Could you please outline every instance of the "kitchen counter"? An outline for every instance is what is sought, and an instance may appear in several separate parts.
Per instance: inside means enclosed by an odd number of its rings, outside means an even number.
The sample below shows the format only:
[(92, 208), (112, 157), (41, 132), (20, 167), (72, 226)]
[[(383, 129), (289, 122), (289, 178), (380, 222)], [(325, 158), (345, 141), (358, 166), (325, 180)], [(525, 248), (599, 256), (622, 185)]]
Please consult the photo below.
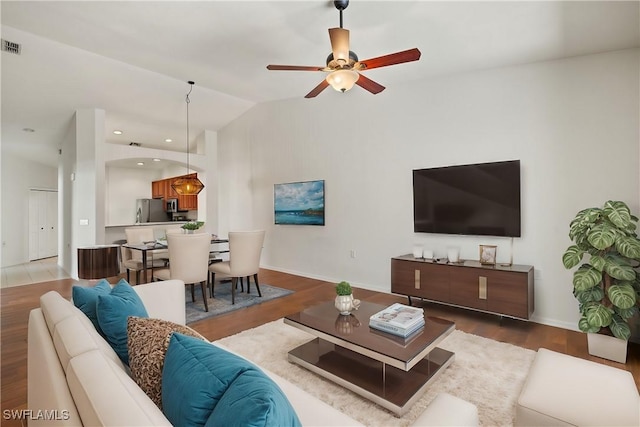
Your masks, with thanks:
[(109, 225), (105, 226), (105, 243), (113, 243), (126, 241), (125, 230), (126, 228), (135, 227), (152, 227), (154, 231), (154, 236), (157, 238), (165, 237), (167, 228), (178, 228), (189, 221), (169, 221), (165, 222), (153, 222), (136, 224), (120, 225)]
[(118, 225), (106, 225), (105, 228), (111, 228), (120, 227), (127, 228), (125, 227), (143, 226), (147, 226), (170, 225), (181, 225), (190, 221), (175, 221), (155, 222), (141, 223), (137, 223)]

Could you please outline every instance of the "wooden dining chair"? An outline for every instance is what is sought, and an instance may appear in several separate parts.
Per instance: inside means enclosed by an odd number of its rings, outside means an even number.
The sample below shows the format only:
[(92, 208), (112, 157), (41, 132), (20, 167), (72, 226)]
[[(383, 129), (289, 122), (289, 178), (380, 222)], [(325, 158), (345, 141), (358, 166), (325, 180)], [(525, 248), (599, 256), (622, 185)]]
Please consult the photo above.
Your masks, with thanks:
[(253, 276), (257, 291), (259, 296), (262, 296), (259, 286), (258, 275), (260, 264), (260, 259), (265, 233), (264, 229), (256, 231), (243, 231), (229, 232), (229, 261), (216, 262), (209, 266), (209, 278), (208, 278), (211, 297), (214, 297), (214, 289), (215, 275), (220, 274), (231, 277), (232, 303), (235, 304), (235, 290), (239, 278), (247, 277), (247, 293), (251, 292), (249, 278)]
[(192, 301), (195, 302), (194, 285), (199, 283), (201, 288), (205, 309), (208, 312), (208, 306), (206, 285), (208, 278), (208, 270), (209, 252), (211, 236), (208, 234), (186, 234), (168, 233), (167, 237), (169, 257), (169, 267), (155, 271), (155, 277), (159, 280), (180, 279), (187, 285), (191, 285), (191, 291)]

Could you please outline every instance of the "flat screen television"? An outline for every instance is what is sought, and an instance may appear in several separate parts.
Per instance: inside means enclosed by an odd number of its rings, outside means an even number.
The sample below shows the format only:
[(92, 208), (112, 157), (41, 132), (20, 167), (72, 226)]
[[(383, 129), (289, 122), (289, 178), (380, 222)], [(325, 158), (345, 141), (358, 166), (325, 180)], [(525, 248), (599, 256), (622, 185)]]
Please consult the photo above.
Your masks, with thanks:
[(497, 162), (413, 170), (414, 231), (429, 233), (521, 237), (521, 228), (520, 160)]

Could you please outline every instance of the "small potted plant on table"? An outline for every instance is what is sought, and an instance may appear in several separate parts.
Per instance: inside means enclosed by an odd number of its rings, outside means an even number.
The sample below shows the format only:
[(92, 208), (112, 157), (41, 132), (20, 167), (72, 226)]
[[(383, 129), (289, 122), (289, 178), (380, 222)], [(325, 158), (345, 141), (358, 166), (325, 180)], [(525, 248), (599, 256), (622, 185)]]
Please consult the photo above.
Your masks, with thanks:
[(339, 311), (341, 315), (349, 315), (351, 311), (358, 308), (360, 301), (353, 298), (351, 285), (347, 281), (342, 281), (336, 285), (335, 289), (337, 295), (335, 301), (335, 308)]
[(589, 208), (580, 211), (570, 224), (569, 236), (574, 243), (565, 252), (562, 259), (565, 268), (570, 269), (580, 265), (573, 275), (573, 294), (579, 302), (581, 317), (578, 324), (580, 330), (588, 334), (589, 354), (610, 359), (622, 363), (626, 362), (627, 341), (632, 334), (628, 322), (637, 312), (640, 301), (640, 278), (637, 269), (640, 264), (640, 242), (636, 233), (638, 218), (632, 215), (627, 205), (620, 201), (607, 201), (602, 208)]
[(194, 231), (200, 228), (204, 225), (204, 221), (189, 221), (181, 226), (181, 228), (185, 230), (185, 233), (190, 234), (194, 233)]

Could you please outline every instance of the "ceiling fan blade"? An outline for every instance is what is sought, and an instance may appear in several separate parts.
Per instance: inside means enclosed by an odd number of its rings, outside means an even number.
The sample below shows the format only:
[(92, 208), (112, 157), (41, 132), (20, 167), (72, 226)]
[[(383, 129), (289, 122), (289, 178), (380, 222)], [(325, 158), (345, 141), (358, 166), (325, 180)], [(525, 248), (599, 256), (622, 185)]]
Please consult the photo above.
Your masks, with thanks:
[(359, 61), (363, 70), (367, 70), (387, 66), (408, 62), (415, 61), (420, 59), (421, 53), (416, 47), (408, 50), (361, 61)]
[(344, 61), (345, 65), (349, 63), (349, 30), (341, 28), (331, 28), (328, 30), (332, 47), (332, 51), (334, 60)]
[(322, 80), (322, 82), (318, 85), (310, 92), (306, 95), (305, 94), (305, 98), (311, 98), (315, 97), (320, 93), (326, 88), (330, 85), (329, 84), (326, 80)]
[(279, 70), (302, 71), (323, 71), (325, 67), (313, 66), (301, 66), (279, 65), (268, 65), (267, 68), (269, 70)]
[(356, 82), (357, 85), (372, 93), (372, 94), (376, 94), (384, 90), (385, 87), (370, 79), (366, 77), (362, 74), (360, 74), (358, 79)]

